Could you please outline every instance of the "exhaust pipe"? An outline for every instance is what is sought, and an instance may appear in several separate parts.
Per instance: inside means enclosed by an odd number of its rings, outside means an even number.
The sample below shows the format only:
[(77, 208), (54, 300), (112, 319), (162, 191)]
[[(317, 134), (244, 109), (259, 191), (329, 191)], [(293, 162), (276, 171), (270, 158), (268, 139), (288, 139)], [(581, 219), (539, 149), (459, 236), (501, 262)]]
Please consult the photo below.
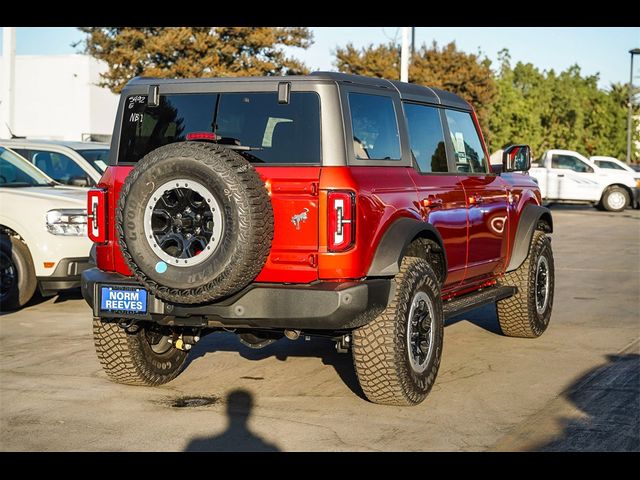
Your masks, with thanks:
[(285, 330), (284, 333), (287, 339), (288, 338), (290, 340), (297, 340), (299, 337), (301, 333), (301, 331), (299, 330)]

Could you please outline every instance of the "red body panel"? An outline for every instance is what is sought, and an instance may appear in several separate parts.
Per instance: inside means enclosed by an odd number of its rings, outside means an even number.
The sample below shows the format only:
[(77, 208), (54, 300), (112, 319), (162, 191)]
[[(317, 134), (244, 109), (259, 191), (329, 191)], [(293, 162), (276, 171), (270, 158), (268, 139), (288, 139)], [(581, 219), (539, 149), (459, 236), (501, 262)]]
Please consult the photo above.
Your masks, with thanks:
[(483, 277), (492, 276), (497, 272), (502, 272), (506, 265), (507, 242), (506, 242), (508, 227), (507, 204), (507, 184), (498, 176), (491, 175), (483, 176), (476, 176), (462, 177), (462, 183), (467, 201), (468, 223), (467, 268), (465, 275), (465, 280), (477, 279)]
[(317, 261), (318, 243), (318, 228), (320, 221), (318, 213), (319, 196), (318, 183), (320, 175), (320, 167), (257, 167), (256, 169), (265, 183), (271, 199), (274, 215), (274, 235), (271, 252), (264, 267), (255, 281), (265, 282), (309, 283), (318, 279)]
[(448, 274), (444, 288), (454, 288), (462, 282), (465, 276), (467, 261), (467, 238), (468, 234), (466, 197), (462, 184), (462, 177), (454, 175), (423, 175), (413, 169), (409, 169), (411, 177), (416, 186), (418, 200), (422, 209), (421, 214), (422, 218), (435, 226), (443, 239), (448, 267)]

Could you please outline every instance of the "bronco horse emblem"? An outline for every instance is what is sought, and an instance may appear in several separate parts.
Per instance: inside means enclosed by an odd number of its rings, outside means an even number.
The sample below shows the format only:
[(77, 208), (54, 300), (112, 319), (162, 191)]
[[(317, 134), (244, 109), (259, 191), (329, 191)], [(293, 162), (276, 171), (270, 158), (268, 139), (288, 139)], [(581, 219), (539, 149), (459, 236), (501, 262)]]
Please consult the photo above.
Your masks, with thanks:
[(305, 222), (308, 218), (308, 214), (309, 210), (308, 208), (304, 208), (302, 212), (298, 214), (296, 214), (291, 217), (291, 221), (294, 226), (295, 226), (296, 230), (300, 230), (300, 226), (301, 222)]

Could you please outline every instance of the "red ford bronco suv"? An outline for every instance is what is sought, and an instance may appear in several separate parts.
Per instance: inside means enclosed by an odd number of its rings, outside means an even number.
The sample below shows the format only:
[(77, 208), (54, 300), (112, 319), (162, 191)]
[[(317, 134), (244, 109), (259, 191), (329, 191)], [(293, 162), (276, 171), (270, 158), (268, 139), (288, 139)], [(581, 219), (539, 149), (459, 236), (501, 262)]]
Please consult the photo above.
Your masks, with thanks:
[(409, 406), (423, 401), (434, 383), (440, 362), (445, 319), (495, 301), (501, 330), (508, 336), (538, 337), (550, 320), (554, 290), (554, 264), (549, 236), (553, 226), (550, 211), (542, 206), (538, 185), (525, 173), (531, 164), (529, 147), (517, 144), (505, 150), (501, 174), (492, 173), (484, 141), (472, 106), (453, 93), (411, 84), (336, 73), (317, 73), (307, 76), (251, 78), (167, 79), (137, 78), (129, 82), (121, 95), (107, 172), (88, 196), (89, 230), (97, 266), (82, 273), (83, 295), (92, 308), (96, 352), (108, 376), (116, 382), (134, 385), (160, 385), (179, 375), (191, 347), (206, 334), (222, 330), (235, 332), (243, 343), (257, 349), (282, 338), (317, 335), (335, 339), (338, 351), (351, 351), (363, 394), (374, 403)]

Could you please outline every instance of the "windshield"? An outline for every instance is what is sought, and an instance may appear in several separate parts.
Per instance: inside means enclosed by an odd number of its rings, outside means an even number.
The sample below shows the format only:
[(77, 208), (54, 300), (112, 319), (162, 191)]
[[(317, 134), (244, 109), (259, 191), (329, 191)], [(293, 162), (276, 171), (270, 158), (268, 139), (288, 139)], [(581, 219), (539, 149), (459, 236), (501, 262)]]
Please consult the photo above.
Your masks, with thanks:
[(0, 147), (0, 187), (21, 187), (44, 186), (50, 186), (56, 183), (40, 171), (24, 158), (3, 147)]
[(95, 169), (100, 173), (104, 173), (108, 167), (108, 163), (109, 149), (102, 149), (88, 150), (80, 149), (82, 150), (75, 150), (92, 165), (91, 166)]
[(320, 115), (319, 96), (312, 92), (291, 92), (289, 103), (279, 103), (277, 92), (263, 93), (181, 94), (160, 96), (159, 107), (147, 106), (146, 95), (129, 96), (126, 101), (120, 139), (119, 162), (136, 162), (153, 150), (163, 145), (197, 138), (225, 145), (243, 155), (249, 162), (283, 164), (320, 164)]

